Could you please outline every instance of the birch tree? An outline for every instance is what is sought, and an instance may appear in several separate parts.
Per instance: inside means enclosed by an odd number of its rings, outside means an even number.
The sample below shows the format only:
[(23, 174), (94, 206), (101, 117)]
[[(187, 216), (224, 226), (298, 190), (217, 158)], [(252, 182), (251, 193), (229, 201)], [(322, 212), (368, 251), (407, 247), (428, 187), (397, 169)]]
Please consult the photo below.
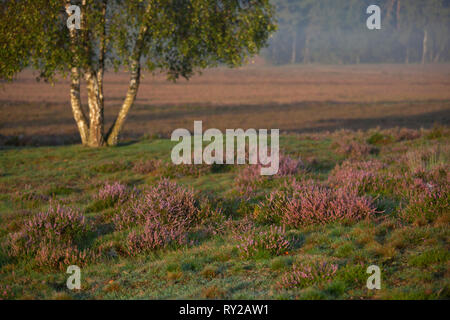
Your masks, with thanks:
[[(248, 57), (257, 53), (266, 43), (269, 36), (275, 29), (272, 7), (268, 0), (52, 0), (24, 0), (10, 1), (0, 0), (0, 77), (7, 80), (13, 80), (16, 74), (28, 66), (40, 71), (40, 78), (53, 81), (59, 73), (70, 78), (70, 103), (83, 145), (95, 147), (116, 145), (123, 126), (136, 98), (143, 70), (154, 72), (159, 71), (166, 73), (168, 78), (174, 81), (181, 77), (188, 78), (202, 69), (218, 65), (237, 66), (242, 65)], [(106, 69), (118, 70), (124, 67), (129, 73), (128, 88), (118, 115), (109, 129), (104, 127), (105, 98), (103, 94), (103, 77)], [(66, 10), (71, 4), (81, 8), (81, 28), (68, 30), (66, 22), (68, 17)], [(87, 109), (80, 100), (81, 80), (85, 78), (88, 101)]]

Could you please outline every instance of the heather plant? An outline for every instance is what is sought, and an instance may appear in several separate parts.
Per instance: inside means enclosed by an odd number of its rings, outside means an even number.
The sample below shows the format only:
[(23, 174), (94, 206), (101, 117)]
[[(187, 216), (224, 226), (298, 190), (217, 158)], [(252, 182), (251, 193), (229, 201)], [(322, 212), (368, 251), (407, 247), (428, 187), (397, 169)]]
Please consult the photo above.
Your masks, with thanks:
[(434, 221), (439, 218), (445, 219), (448, 221), (450, 209), (450, 190), (449, 185), (441, 186), (425, 182), (421, 179), (415, 179), (415, 185), (409, 189), (409, 201), (405, 207), (401, 212), (400, 216), (408, 222), (420, 225), (423, 225)]
[(393, 142), (393, 137), (387, 134), (384, 134), (380, 132), (375, 132), (367, 139), (367, 143), (371, 145), (383, 145), (388, 144)]
[(110, 205), (117, 203), (122, 204), (127, 200), (131, 193), (127, 186), (118, 182), (111, 183), (106, 183), (99, 191), (95, 198), (106, 203)]
[(290, 289), (299, 287), (304, 288), (317, 285), (326, 282), (330, 282), (335, 276), (338, 269), (338, 265), (326, 262), (317, 262), (312, 264), (302, 265), (294, 264), (291, 270), (283, 275), (278, 283), (278, 287), (281, 289)]
[(118, 230), (122, 230), (145, 223), (148, 220), (158, 221), (161, 223), (174, 226), (183, 225), (187, 228), (193, 226), (197, 221), (199, 212), (198, 205), (192, 190), (183, 187), (167, 179), (161, 179), (156, 185), (143, 192), (139, 196), (132, 200), (130, 204), (124, 208), (117, 214), (113, 218), (115, 225)]
[(14, 298), (14, 295), (12, 291), (10, 286), (8, 285), (1, 285), (0, 283), (0, 300), (9, 300)]
[(279, 162), (279, 172), (278, 170), (277, 176), (282, 176), (282, 177), (295, 175), (296, 174), (303, 168), (304, 168), (304, 164), (302, 160), (299, 158), (295, 159), (290, 157), (291, 156), (284, 155), (280, 155)]
[(167, 247), (172, 244), (177, 245), (185, 244), (187, 240), (187, 232), (183, 225), (168, 225), (148, 218), (142, 231), (136, 231), (134, 230), (130, 232), (127, 238), (127, 246), (129, 255), (135, 255), (146, 252)]
[(328, 178), (328, 184), (333, 187), (341, 187), (353, 192), (357, 192), (359, 194), (363, 194), (367, 192), (376, 192), (384, 188), (384, 181), (381, 177), (380, 172), (385, 166), (383, 163), (377, 160), (361, 161), (353, 161), (346, 160), (342, 164), (338, 165), (333, 169)]
[(148, 174), (153, 172), (157, 170), (161, 165), (161, 160), (156, 160), (150, 159), (148, 160), (141, 160), (134, 163), (133, 168), (132, 170), (136, 173), (143, 174)]
[(46, 212), (42, 212), (32, 217), (24, 222), (22, 229), (18, 232), (10, 234), (8, 246), (10, 256), (18, 258), (25, 257), (33, 257), (38, 266), (61, 267), (69, 262), (83, 262), (93, 257), (89, 250), (80, 251), (78, 247), (91, 229), (84, 216), (79, 212), (71, 208), (51, 204)]
[(260, 174), (260, 170), (261, 166), (259, 165), (246, 165), (242, 168), (241, 168), (237, 174), (235, 181), (236, 181), (235, 188), (239, 195), (249, 198), (252, 196), (256, 195), (258, 190), (262, 185), (264, 181), (265, 177)]
[(340, 137), (335, 134), (334, 142), (334, 146), (337, 153), (353, 159), (359, 159), (364, 158), (372, 154), (377, 154), (379, 150), (375, 147), (367, 143), (368, 142), (361, 141), (354, 136), (340, 136)]
[(37, 266), (44, 268), (47, 267), (54, 269), (63, 270), (70, 265), (84, 266), (88, 263), (96, 260), (99, 256), (97, 253), (89, 249), (80, 249), (76, 246), (63, 243), (47, 243), (42, 245), (37, 251), (34, 259)]
[(230, 218), (227, 218), (220, 207), (214, 207), (208, 199), (203, 199), (200, 202), (200, 207), (198, 217), (197, 229), (201, 230), (208, 235), (212, 235), (225, 234), (228, 230), (228, 226), (231, 220)]
[(432, 140), (437, 139), (449, 134), (449, 132), (448, 128), (440, 126), (441, 125), (434, 125), (432, 129), (427, 132), (426, 137), (427, 139)]
[(364, 196), (359, 196), (354, 192), (341, 188), (335, 189), (319, 185), (312, 181), (308, 181), (299, 183), (294, 179), (290, 184), (285, 186), (283, 190), (276, 190), (271, 193), (264, 202), (255, 209), (254, 215), (256, 220), (265, 223), (269, 222), (280, 223), (289, 227), (298, 228), (305, 225), (316, 224), (326, 224), (332, 222), (339, 222), (348, 223), (371, 217), (377, 212), (371, 198)]
[(113, 220), (117, 230), (125, 230), (134, 227), (144, 226), (143, 230), (134, 230), (129, 233), (127, 243), (129, 254), (132, 255), (158, 248), (164, 248), (171, 244), (181, 244), (186, 243), (189, 233), (201, 222), (211, 231), (220, 231), (218, 226), (222, 218), (220, 211), (214, 211), (211, 207), (207, 206), (202, 207), (197, 200), (192, 190), (184, 188), (167, 179), (161, 179), (157, 185), (150, 188), (131, 201), (131, 203), (114, 216)]
[(406, 153), (402, 160), (407, 166), (409, 170), (412, 174), (423, 174), (427, 172), (431, 171), (435, 168), (440, 166), (444, 166), (449, 163), (450, 159), (450, 146), (445, 146), (437, 145), (418, 150), (410, 151)]
[(287, 254), (291, 245), (290, 241), (286, 235), (285, 229), (282, 227), (271, 226), (268, 231), (260, 231), (260, 232), (253, 230), (243, 235), (236, 235), (238, 241), (240, 242), (237, 247), (241, 255), (246, 258), (267, 254), (274, 255), (278, 255)]
[(396, 141), (402, 141), (413, 140), (417, 139), (421, 137), (421, 132), (418, 130), (411, 129), (407, 128), (397, 128), (394, 130), (392, 130), (392, 135)]

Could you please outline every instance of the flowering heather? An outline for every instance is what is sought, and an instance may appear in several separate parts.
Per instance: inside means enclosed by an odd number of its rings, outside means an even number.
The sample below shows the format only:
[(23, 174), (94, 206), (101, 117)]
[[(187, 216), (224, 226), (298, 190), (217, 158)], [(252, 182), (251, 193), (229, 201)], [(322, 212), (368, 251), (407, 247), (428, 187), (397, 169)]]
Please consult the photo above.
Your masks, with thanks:
[(270, 230), (258, 232), (252, 231), (242, 236), (237, 234), (237, 239), (241, 242), (237, 247), (241, 255), (247, 258), (254, 256), (260, 252), (268, 252), (273, 255), (279, 255), (283, 254), (288, 251), (291, 245), (290, 242), (286, 236), (285, 229), (282, 227), (271, 226)]
[(414, 184), (409, 191), (409, 202), (400, 214), (402, 218), (409, 222), (421, 225), (431, 222), (444, 215), (448, 215), (450, 211), (450, 190), (449, 185), (442, 186), (427, 182), (418, 178), (414, 180)]
[(8, 285), (0, 285), (0, 300), (9, 300), (13, 298), (13, 294), (10, 286)]
[(257, 206), (255, 213), (255, 219), (261, 222), (271, 222), (280, 223), (287, 226), (297, 228), (304, 225), (315, 224), (315, 223), (324, 224), (337, 221), (342, 222), (353, 222), (370, 217), (377, 212), (370, 198), (362, 196), (359, 196), (355, 193), (341, 188), (337, 189), (333, 189), (318, 185), (311, 181), (299, 183), (294, 180), (285, 189), (273, 191), (267, 198), (266, 201)]
[(281, 279), (278, 284), (279, 288), (283, 289), (287, 289), (299, 287), (304, 288), (332, 280), (336, 273), (338, 269), (338, 265), (324, 262), (320, 263), (316, 263), (308, 265), (293, 265), (292, 270), (283, 275)]
[(55, 269), (64, 270), (70, 265), (84, 266), (89, 262), (95, 261), (98, 256), (93, 250), (87, 249), (81, 250), (77, 247), (72, 245), (52, 243), (48, 243), (50, 244), (45, 244), (37, 250), (35, 257), (35, 261), (37, 266), (44, 267), (49, 267)]
[(134, 163), (133, 167), (133, 171), (136, 173), (143, 174), (147, 174), (153, 172), (158, 169), (161, 165), (161, 160), (155, 160), (152, 159), (144, 161), (142, 160)]
[(383, 179), (380, 179), (379, 171), (386, 167), (379, 161), (375, 160), (354, 162), (346, 160), (341, 165), (337, 165), (329, 175), (328, 182), (332, 187), (342, 187), (351, 191), (355, 191), (360, 194), (370, 191), (376, 191), (382, 188)]
[(279, 170), (277, 174), (279, 176), (289, 176), (297, 174), (300, 169), (304, 167), (304, 163), (303, 162), (300, 158), (296, 159), (294, 159), (288, 156), (282, 155), (280, 155)]
[(419, 175), (424, 175), (428, 173), (437, 169), (444, 168), (448, 168), (448, 164), (450, 160), (450, 146), (445, 146), (438, 145), (418, 150), (407, 152), (401, 160), (405, 163), (408, 169), (412, 174)]
[(335, 142), (336, 148), (336, 152), (345, 156), (358, 159), (363, 158), (371, 154), (377, 153), (378, 149), (372, 146), (365, 142), (361, 142), (354, 140), (342, 140), (340, 139)]
[(114, 221), (118, 230), (122, 230), (134, 226), (145, 223), (148, 219), (165, 224), (176, 226), (183, 225), (187, 227), (193, 225), (198, 217), (199, 212), (193, 191), (185, 188), (167, 179), (161, 179), (159, 183), (134, 199), (129, 206), (123, 209), (114, 217)]
[(11, 256), (16, 257), (33, 256), (38, 265), (42, 266), (46, 265), (52, 267), (59, 266), (66, 261), (79, 261), (87, 258), (88, 253), (79, 251), (76, 247), (78, 242), (82, 240), (89, 232), (90, 228), (82, 214), (75, 210), (70, 208), (50, 205), (49, 209), (45, 212), (40, 213), (26, 221), (20, 231), (9, 235), (9, 252)]
[(163, 248), (171, 244), (176, 244), (181, 245), (186, 243), (187, 239), (187, 232), (183, 225), (173, 226), (169, 226), (165, 224), (161, 224), (160, 222), (149, 219), (147, 220), (143, 229), (141, 232), (131, 231), (128, 236), (127, 243), (128, 253), (131, 255), (136, 255), (140, 253)]
[(417, 139), (421, 137), (421, 132), (417, 130), (405, 128), (397, 128), (397, 129), (393, 131), (392, 135), (393, 135), (396, 141), (400, 141), (413, 140)]
[(261, 165), (247, 165), (242, 168), (239, 171), (236, 178), (236, 184), (235, 188), (239, 194), (244, 196), (248, 198), (255, 194), (261, 185), (264, 180), (264, 176), (261, 176), (260, 171)]
[(120, 182), (115, 182), (111, 184), (107, 183), (101, 188), (96, 196), (96, 199), (112, 204), (117, 203), (122, 204), (129, 198), (130, 192), (127, 186), (119, 183)]

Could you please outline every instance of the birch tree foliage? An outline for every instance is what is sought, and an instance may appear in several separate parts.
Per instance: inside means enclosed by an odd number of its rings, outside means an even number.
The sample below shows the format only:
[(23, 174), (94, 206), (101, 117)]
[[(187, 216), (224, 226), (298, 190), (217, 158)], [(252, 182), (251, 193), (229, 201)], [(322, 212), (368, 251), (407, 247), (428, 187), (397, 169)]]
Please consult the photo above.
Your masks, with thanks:
[[(169, 80), (175, 80), (182, 77), (187, 79), (202, 69), (218, 65), (239, 66), (265, 46), (269, 35), (275, 30), (274, 9), (268, 0), (137, 0), (133, 1), (117, 0), (22, 0), (14, 1), (0, 0), (0, 78), (11, 81), (17, 73), (27, 67), (31, 67), (39, 71), (41, 79), (52, 82), (58, 73), (71, 78), (70, 98), (73, 113), (83, 144), (91, 146), (115, 145), (127, 115), (134, 102), (139, 86), (142, 70), (153, 72), (160, 71), (166, 73)], [(103, 118), (104, 103), (103, 90), (103, 74), (106, 69), (117, 70), (122, 67), (130, 72), (129, 86), (120, 111), (111, 128), (105, 129)], [(68, 16), (65, 8), (75, 4), (81, 8), (81, 29), (68, 30), (66, 23)], [(88, 108), (82, 106), (80, 98), (80, 77), (86, 78), (88, 97)]]

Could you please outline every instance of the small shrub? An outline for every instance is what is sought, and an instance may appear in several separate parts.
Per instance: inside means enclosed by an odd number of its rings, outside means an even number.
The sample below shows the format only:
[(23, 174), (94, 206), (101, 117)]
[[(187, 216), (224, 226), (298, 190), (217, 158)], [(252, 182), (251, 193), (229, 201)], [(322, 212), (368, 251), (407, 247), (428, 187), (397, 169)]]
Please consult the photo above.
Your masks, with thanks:
[(347, 223), (354, 222), (373, 216), (377, 212), (371, 198), (360, 196), (343, 188), (333, 189), (318, 185), (311, 181), (300, 183), (293, 180), (291, 184), (286, 186), (284, 190), (274, 190), (268, 197), (266, 201), (261, 204), (255, 212), (255, 220), (264, 222), (271, 221), (276, 223), (280, 223), (286, 226), (297, 228), (305, 225), (316, 224), (325, 224), (338, 221)]
[(292, 270), (282, 276), (282, 277), (278, 284), (278, 287), (284, 289), (289, 289), (299, 287), (304, 288), (331, 281), (334, 277), (338, 269), (338, 265), (325, 262), (315, 263), (307, 265), (293, 265)]
[(373, 134), (367, 139), (367, 143), (371, 144), (372, 145), (384, 145), (392, 142), (393, 140), (393, 138), (391, 136), (383, 134), (379, 132), (377, 132)]
[(10, 286), (8, 285), (0, 285), (0, 300), (9, 300), (14, 299), (14, 295)]
[(298, 158), (299, 159), (294, 159), (288, 156), (284, 155), (280, 155), (279, 164), (279, 170), (277, 174), (277, 176), (291, 176), (297, 174), (300, 169), (304, 168), (304, 164), (302, 160)]
[(149, 160), (144, 160), (146, 161), (141, 160), (137, 162), (134, 163), (133, 168), (132, 170), (136, 173), (143, 174), (147, 174), (151, 173), (155, 171), (161, 166), (161, 161), (159, 160), (155, 160), (151, 159)]
[(408, 222), (423, 225), (434, 221), (441, 216), (449, 213), (450, 203), (450, 193), (448, 188), (441, 187), (426, 183), (419, 179), (416, 179), (416, 187), (410, 190), (409, 202), (401, 213), (400, 216)]
[(261, 165), (247, 165), (242, 168), (239, 171), (236, 178), (236, 184), (235, 188), (238, 192), (241, 195), (248, 198), (256, 194), (257, 191), (261, 186), (265, 178), (265, 177), (260, 174)]
[(80, 213), (73, 209), (65, 207), (51, 205), (47, 211), (40, 213), (26, 221), (20, 231), (9, 235), (9, 252), (10, 256), (19, 258), (28, 256), (33, 258), (38, 266), (47, 266), (53, 268), (62, 268), (70, 263), (74, 264), (75, 262), (81, 265), (89, 260), (93, 260), (95, 256), (91, 251), (87, 250), (80, 251), (77, 246), (87, 235), (90, 230), (90, 226), (86, 222), (85, 217)]
[(421, 137), (421, 132), (417, 130), (405, 128), (402, 128), (397, 130), (393, 133), (395, 141), (402, 141), (413, 140), (417, 139)]
[(286, 235), (284, 228), (280, 227), (271, 226), (270, 230), (258, 232), (254, 231), (247, 234), (241, 237), (238, 237), (241, 243), (237, 247), (241, 255), (247, 258), (261, 254), (268, 253), (271, 255), (279, 255), (286, 254), (291, 245)]
[[(200, 222), (204, 222), (205, 226), (212, 228), (221, 220), (221, 211), (213, 212), (209, 206), (201, 207), (195, 197), (193, 191), (180, 186), (166, 179), (162, 179), (157, 185), (144, 192), (132, 200), (130, 204), (113, 217), (113, 221), (117, 230), (124, 230), (134, 227), (144, 226), (142, 230), (134, 230), (128, 235), (127, 244), (129, 254), (133, 255), (148, 251), (167, 247), (170, 245), (179, 245), (186, 244), (188, 235)], [(219, 232), (219, 228), (213, 230)]]
[(111, 206), (116, 203), (122, 204), (127, 200), (131, 193), (127, 186), (119, 183), (120, 182), (115, 182), (111, 184), (106, 183), (99, 191), (95, 198), (98, 200), (108, 204)]
[(345, 161), (340, 165), (338, 165), (333, 169), (328, 178), (329, 185), (336, 187), (342, 187), (350, 191), (356, 192), (359, 194), (363, 194), (370, 191), (374, 191), (375, 192), (384, 189), (384, 181), (380, 176), (379, 172), (385, 167), (380, 161), (374, 160), (368, 161)]
[(187, 228), (193, 226), (198, 219), (199, 211), (198, 204), (194, 196), (193, 191), (180, 186), (177, 184), (166, 179), (161, 179), (156, 186), (152, 187), (131, 201), (129, 205), (113, 217), (114, 222), (117, 230), (123, 230), (135, 226), (144, 224), (148, 220), (164, 224), (176, 226), (184, 225)]
[(364, 142), (360, 142), (355, 140), (339, 140), (335, 142), (335, 144), (337, 153), (348, 157), (353, 158), (360, 159), (372, 154), (376, 154), (380, 151), (375, 147), (370, 145)]
[(442, 137), (443, 135), (444, 137), (445, 130), (446, 129), (438, 125), (434, 125), (432, 129), (427, 133), (426, 138), (429, 140), (437, 139)]
[(186, 243), (186, 231), (180, 226), (177, 227), (169, 226), (151, 220), (147, 220), (143, 230), (141, 232), (131, 231), (127, 239), (127, 246), (129, 255), (136, 255), (141, 253), (164, 248), (172, 244), (182, 244)]

